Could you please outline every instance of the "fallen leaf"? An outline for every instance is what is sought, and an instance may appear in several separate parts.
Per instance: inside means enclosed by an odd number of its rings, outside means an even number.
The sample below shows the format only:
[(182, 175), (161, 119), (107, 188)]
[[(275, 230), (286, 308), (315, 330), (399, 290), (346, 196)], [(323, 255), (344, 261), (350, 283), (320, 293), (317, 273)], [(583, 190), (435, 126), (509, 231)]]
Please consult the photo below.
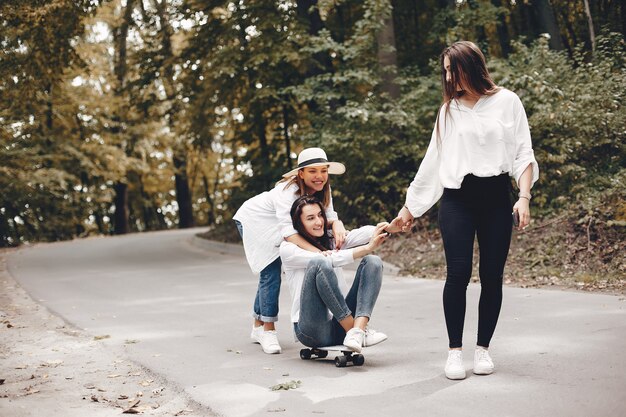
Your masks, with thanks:
[(63, 363), (63, 360), (49, 360), (42, 364), (41, 363), (40, 367), (46, 367), (44, 366), (51, 367), (56, 367)]
[(94, 336), (94, 340), (98, 341), (99, 340), (107, 339), (111, 337), (110, 335), (97, 335), (99, 336)]
[(21, 364), (23, 365), (19, 365), (14, 368), (16, 369), (25, 369), (29, 366), (25, 364)]
[(151, 383), (155, 381), (151, 380), (145, 380), (140, 382), (139, 381), (139, 385), (146, 387), (147, 386), (151, 385)]
[(163, 390), (164, 392), (165, 387), (161, 387), (157, 388), (153, 390), (152, 389), (152, 394), (157, 395), (161, 393)]
[(118, 399), (121, 400), (125, 400), (129, 398), (127, 395), (123, 395), (123, 394), (119, 396)]
[(95, 402), (99, 402), (99, 401), (96, 395), (92, 395), (91, 398), (92, 401)]
[(0, 385), (4, 384), (5, 380), (6, 379), (0, 379)]
[(124, 343), (127, 344), (134, 344), (139, 343), (139, 340), (133, 339), (126, 339)]
[(299, 380), (294, 380), (287, 382), (278, 384), (270, 387), (271, 391), (284, 390), (295, 389), (299, 387), (301, 385), (301, 381)]
[(268, 409), (267, 412), (273, 412), (271, 413), (278, 412), (283, 412), (287, 410), (284, 408), (276, 408), (274, 409)]
[(84, 385), (84, 388), (89, 389), (94, 389), (96, 388), (94, 384), (92, 383), (88, 383)]

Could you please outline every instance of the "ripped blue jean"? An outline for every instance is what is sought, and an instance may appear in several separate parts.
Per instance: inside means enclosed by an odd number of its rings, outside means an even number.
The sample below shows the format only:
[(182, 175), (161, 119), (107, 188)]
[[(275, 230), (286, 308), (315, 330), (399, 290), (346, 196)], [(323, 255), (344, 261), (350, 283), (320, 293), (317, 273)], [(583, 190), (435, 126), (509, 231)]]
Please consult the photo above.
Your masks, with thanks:
[[(299, 319), (298, 323), (294, 323), (294, 329), (297, 339), (306, 346), (317, 347), (342, 344), (346, 333), (338, 322), (351, 315), (355, 317), (371, 317), (372, 312), (381, 288), (383, 267), (381, 259), (374, 255), (368, 255), (362, 259), (356, 273), (354, 281), (345, 299), (339, 288), (337, 277), (331, 263), (328, 258), (315, 258), (311, 260), (306, 270), (302, 289)], [(328, 310), (332, 312), (332, 317), (328, 318)]]
[[(279, 300), (281, 281), (281, 270), (282, 264), (279, 256), (278, 258), (263, 269), (260, 273), (259, 282), (253, 306), (253, 312), (252, 316), (257, 320), (264, 322), (274, 322), (278, 321), (279, 304)], [(240, 235), (243, 237), (243, 226), (239, 221), (234, 220)]]

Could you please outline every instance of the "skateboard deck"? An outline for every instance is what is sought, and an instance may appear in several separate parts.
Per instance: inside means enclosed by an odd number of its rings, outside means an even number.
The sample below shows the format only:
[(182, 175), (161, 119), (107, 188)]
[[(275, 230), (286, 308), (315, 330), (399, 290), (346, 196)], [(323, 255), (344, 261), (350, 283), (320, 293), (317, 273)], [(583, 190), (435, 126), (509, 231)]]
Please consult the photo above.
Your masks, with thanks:
[(310, 348), (305, 348), (300, 350), (300, 356), (302, 360), (317, 359), (322, 359), (327, 358), (330, 352), (337, 353), (329, 359), (334, 358), (335, 365), (338, 367), (345, 367), (350, 363), (355, 366), (362, 366), (366, 360), (363, 355), (352, 351), (347, 347), (343, 345), (333, 345), (335, 346), (330, 346)]

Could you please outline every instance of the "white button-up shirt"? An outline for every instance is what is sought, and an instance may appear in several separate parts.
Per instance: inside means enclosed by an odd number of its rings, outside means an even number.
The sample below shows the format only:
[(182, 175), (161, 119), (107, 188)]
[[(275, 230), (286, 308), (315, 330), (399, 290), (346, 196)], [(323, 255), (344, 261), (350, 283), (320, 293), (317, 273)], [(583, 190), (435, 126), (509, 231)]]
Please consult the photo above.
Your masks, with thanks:
[(534, 156), (526, 113), (518, 96), (509, 90), (503, 88), (492, 96), (482, 96), (471, 110), (456, 100), (451, 101), (448, 115), (445, 117), (445, 105), (439, 111), (439, 121), (441, 143), (438, 144), (435, 125), (428, 149), (415, 177), (408, 189), (405, 204), (414, 217), (420, 217), (440, 199), (444, 188), (459, 189), (464, 177), (469, 174), (481, 177), (497, 176), (503, 173), (508, 173), (518, 182), (528, 165), (532, 165), (533, 172), (531, 186), (537, 181), (539, 174), (538, 164)]
[[(279, 257), (279, 247), (285, 238), (298, 233), (293, 227), (290, 212), (293, 202), (299, 197), (296, 183), (286, 188), (286, 182), (279, 182), (272, 190), (264, 192), (244, 202), (232, 218), (242, 223), (243, 229), (243, 244), (247, 260), (253, 272), (257, 274)], [(325, 211), (328, 220), (333, 221), (339, 218), (334, 210), (331, 197), (329, 205)]]
[[(291, 320), (294, 324), (299, 321), (299, 313), (300, 309), (302, 288), (306, 269), (310, 261), (314, 258), (325, 256), (318, 253), (305, 250), (290, 242), (284, 241), (280, 246), (280, 255), (285, 275), (285, 279), (289, 287), (292, 301), (291, 314)], [(373, 226), (365, 226), (348, 232), (342, 249), (334, 251), (328, 256), (332, 263), (336, 274), (340, 290), (344, 297), (348, 295), (349, 288), (345, 278), (341, 267), (350, 264), (354, 261), (353, 253), (355, 247), (367, 244), (370, 240), (376, 227)], [(328, 316), (330, 319), (332, 316), (329, 309)]]

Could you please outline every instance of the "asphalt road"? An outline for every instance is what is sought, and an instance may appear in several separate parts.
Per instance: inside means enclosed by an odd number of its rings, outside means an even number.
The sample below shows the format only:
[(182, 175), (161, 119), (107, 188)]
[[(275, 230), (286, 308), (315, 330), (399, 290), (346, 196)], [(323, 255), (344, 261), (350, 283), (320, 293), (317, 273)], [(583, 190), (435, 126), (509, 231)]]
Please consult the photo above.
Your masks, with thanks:
[[(283, 354), (266, 356), (249, 338), (251, 322), (250, 309), (257, 282), (247, 265), (239, 247), (213, 245), (196, 240), (197, 229), (79, 240), (24, 248), (9, 256), (8, 269), (24, 289), (36, 300), (77, 327), (95, 336), (111, 335), (101, 343), (117, 348), (122, 347), (130, 358), (168, 379), (215, 413), (227, 417), (250, 416), (383, 416), (626, 416), (626, 300), (618, 296), (551, 290), (506, 288), (500, 321), (491, 348), (497, 372), (490, 376), (474, 376), (471, 371), (479, 285), (469, 285), (465, 332), (467, 380), (449, 382), (443, 374), (447, 343), (441, 303), (442, 281), (386, 276), (370, 326), (389, 335), (388, 342), (364, 350), (366, 362), (362, 367), (336, 368), (331, 361), (304, 361), (299, 358), (300, 345), (294, 341), (289, 322), (288, 288), (283, 287), (278, 328)], [(302, 381), (297, 389), (272, 391), (270, 387), (288, 381)]]

